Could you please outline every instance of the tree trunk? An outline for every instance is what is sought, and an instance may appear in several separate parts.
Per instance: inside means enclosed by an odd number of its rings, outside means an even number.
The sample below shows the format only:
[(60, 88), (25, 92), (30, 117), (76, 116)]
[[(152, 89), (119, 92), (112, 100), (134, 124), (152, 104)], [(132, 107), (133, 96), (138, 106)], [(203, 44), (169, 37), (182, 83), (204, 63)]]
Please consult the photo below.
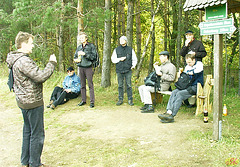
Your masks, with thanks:
[(118, 20), (117, 25), (118, 39), (122, 36), (122, 0), (118, 0), (118, 6), (117, 4), (118, 8), (117, 6), (118, 10), (117, 8)]
[(177, 49), (176, 58), (177, 62), (176, 60), (176, 65), (177, 69), (179, 68), (180, 64), (180, 58), (181, 42), (181, 34), (182, 30), (181, 32), (182, 20), (182, 0), (179, 0), (179, 10), (178, 14), (179, 12), (178, 17), (178, 28), (177, 43)]
[(122, 20), (121, 23), (122, 21), (121, 27), (122, 25), (122, 34), (125, 35), (126, 35), (125, 24), (125, 8), (124, 10), (125, 4), (125, 0), (122, 0), (121, 7), (121, 16)]
[[(148, 74), (152, 72), (153, 66), (154, 57), (155, 45), (155, 24), (153, 21), (153, 28), (151, 36), (152, 36), (152, 44), (150, 56), (148, 70)], [(154, 12), (154, 0), (151, 0), (151, 15), (153, 18)]]
[(137, 49), (136, 54), (139, 61), (141, 54), (141, 26), (140, 11), (140, 0), (136, 0), (135, 3), (135, 8), (136, 18), (135, 16), (136, 20), (136, 41)]
[(63, 63), (64, 57), (64, 41), (63, 37), (64, 38), (63, 32), (64, 28), (63, 25), (64, 19), (63, 21), (64, 17), (63, 11), (64, 7), (64, 3), (63, 0), (62, 0), (61, 4), (62, 6), (60, 7), (62, 7), (61, 11), (62, 9), (61, 16), (61, 23), (59, 29), (59, 45), (58, 43), (59, 49), (59, 63), (58, 61), (59, 67), (59, 71), (62, 72), (64, 71), (64, 67)]
[(127, 25), (126, 34), (128, 41), (128, 46), (132, 47), (133, 35), (133, 13), (134, 9), (133, 4), (133, 0), (128, 0), (128, 5), (127, 20)]
[(177, 8), (175, 4), (176, 1), (175, 0), (171, 0), (170, 3), (172, 7), (172, 15), (173, 25), (173, 29), (171, 35), (170, 45), (169, 49), (170, 55), (174, 58), (171, 60), (176, 61), (176, 56), (175, 52), (177, 35), (178, 25), (178, 17), (175, 17), (178, 15), (177, 10)]
[[(84, 31), (83, 18), (82, 19), (83, 15), (83, 0), (78, 0), (77, 12), (78, 22), (78, 34), (83, 31)], [(77, 46), (79, 46), (80, 45), (80, 41), (78, 37), (77, 39)]]
[[(103, 87), (107, 87), (111, 85), (111, 15), (110, 17), (105, 19), (105, 26), (104, 39), (103, 56), (102, 69), (102, 73), (101, 86)], [(105, 0), (105, 7), (106, 13), (110, 12), (111, 8), (111, 0)]]
[(136, 78), (139, 78), (140, 74), (141, 66), (142, 68), (143, 61), (145, 57), (145, 56), (148, 46), (150, 38), (151, 35), (153, 30), (154, 20), (156, 13), (158, 12), (161, 0), (159, 0), (157, 8), (154, 13), (152, 18), (151, 23), (152, 23), (150, 29), (146, 42), (141, 58), (137, 66), (137, 69), (135, 74)]
[(164, 4), (165, 6), (164, 12), (165, 11), (163, 16), (165, 16), (163, 18), (165, 23), (164, 26), (164, 32), (165, 30), (164, 35), (164, 50), (167, 50), (168, 46), (168, 26), (169, 28), (168, 21), (168, 11), (169, 9), (168, 4), (168, 0), (165, 0)]

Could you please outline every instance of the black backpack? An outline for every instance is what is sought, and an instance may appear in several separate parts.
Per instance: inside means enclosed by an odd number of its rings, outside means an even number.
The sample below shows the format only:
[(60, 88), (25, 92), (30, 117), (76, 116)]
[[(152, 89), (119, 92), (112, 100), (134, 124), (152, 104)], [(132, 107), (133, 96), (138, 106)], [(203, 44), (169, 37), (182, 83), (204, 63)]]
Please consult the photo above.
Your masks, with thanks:
[(150, 73), (144, 80), (145, 85), (148, 86), (152, 86), (156, 88), (156, 90), (160, 90), (160, 83), (161, 77), (156, 74), (156, 71), (154, 71)]
[(13, 75), (13, 68), (12, 70), (13, 66), (18, 59), (24, 56), (23, 54), (22, 56), (18, 57), (15, 61), (12, 66), (9, 70), (8, 82), (7, 83), (11, 92), (12, 88), (13, 89), (14, 78)]
[(94, 68), (101, 66), (100, 65), (100, 59), (97, 51), (96, 58), (96, 59), (92, 61), (92, 64)]
[(190, 78), (191, 77), (187, 74), (183, 72), (179, 75), (181, 76), (179, 77), (177, 82), (175, 83), (175, 87), (180, 90), (186, 89), (190, 86), (191, 86), (192, 83), (194, 79), (194, 76), (191, 80)]

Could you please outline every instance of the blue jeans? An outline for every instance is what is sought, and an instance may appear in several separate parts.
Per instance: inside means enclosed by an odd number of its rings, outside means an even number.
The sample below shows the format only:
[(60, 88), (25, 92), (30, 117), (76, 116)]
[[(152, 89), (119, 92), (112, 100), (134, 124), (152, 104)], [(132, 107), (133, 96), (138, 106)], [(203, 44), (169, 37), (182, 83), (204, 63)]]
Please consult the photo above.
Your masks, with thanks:
[(127, 92), (128, 100), (132, 100), (132, 88), (131, 83), (132, 71), (130, 71), (126, 73), (117, 73), (118, 81), (118, 88), (119, 96), (119, 100), (123, 100), (124, 94), (124, 89), (123, 91), (124, 83), (124, 78), (126, 83), (127, 88)]
[(42, 165), (41, 162), (41, 157), (45, 135), (44, 130), (44, 121), (43, 116), (44, 110), (44, 106), (40, 106), (32, 109), (21, 109), (22, 111), (23, 118), (24, 122), (23, 129), (23, 135), (22, 148), (21, 161), (22, 165), (28, 165), (28, 164), (32, 167), (38, 167)]
[(167, 106), (167, 110), (171, 110), (172, 111), (172, 115), (175, 116), (176, 116), (176, 115), (182, 104), (182, 100), (183, 101), (187, 99), (193, 95), (191, 94), (187, 91), (187, 89), (182, 90), (176, 89), (174, 90), (173, 90), (168, 102)]

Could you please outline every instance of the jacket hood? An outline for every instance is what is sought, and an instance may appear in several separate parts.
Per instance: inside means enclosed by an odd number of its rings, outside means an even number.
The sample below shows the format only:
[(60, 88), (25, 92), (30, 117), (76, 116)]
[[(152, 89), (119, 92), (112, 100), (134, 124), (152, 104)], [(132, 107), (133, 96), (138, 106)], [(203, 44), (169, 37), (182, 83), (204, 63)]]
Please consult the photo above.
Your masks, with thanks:
[(15, 51), (8, 53), (6, 61), (8, 65), (8, 68), (12, 68), (13, 65), (16, 61), (17, 60), (21, 57), (24, 56), (29, 56), (27, 54), (20, 52)]

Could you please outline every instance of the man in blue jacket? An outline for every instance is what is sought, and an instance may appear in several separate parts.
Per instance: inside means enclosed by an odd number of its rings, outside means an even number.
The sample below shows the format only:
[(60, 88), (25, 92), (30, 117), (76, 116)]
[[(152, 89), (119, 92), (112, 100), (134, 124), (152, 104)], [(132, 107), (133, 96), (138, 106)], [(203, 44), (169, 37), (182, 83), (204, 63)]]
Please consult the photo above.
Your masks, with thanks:
[(53, 91), (51, 96), (49, 106), (48, 104), (47, 108), (55, 109), (56, 106), (62, 104), (66, 103), (69, 99), (73, 99), (78, 97), (80, 93), (81, 86), (80, 82), (80, 78), (75, 74), (73, 67), (69, 67), (67, 70), (68, 76), (66, 76), (63, 82), (63, 88), (56, 86)]

